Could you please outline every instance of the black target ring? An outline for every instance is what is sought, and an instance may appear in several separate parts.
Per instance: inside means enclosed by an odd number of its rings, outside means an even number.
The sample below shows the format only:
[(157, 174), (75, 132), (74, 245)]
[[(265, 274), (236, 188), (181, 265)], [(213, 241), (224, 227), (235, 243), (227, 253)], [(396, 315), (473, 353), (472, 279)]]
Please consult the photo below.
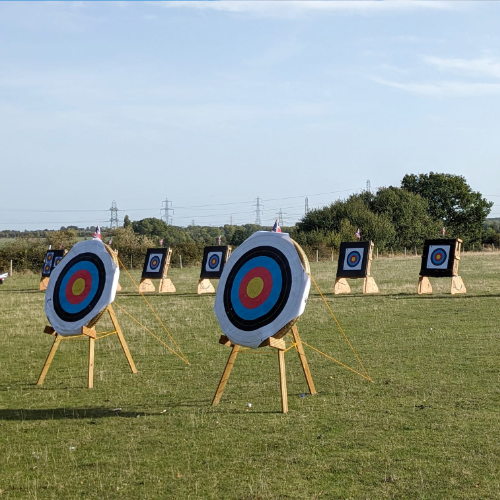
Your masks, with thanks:
[[(77, 255), (66, 264), (59, 275), (55, 284), (53, 296), (53, 306), (55, 314), (62, 320), (66, 322), (76, 322), (83, 319), (87, 315), (95, 308), (100, 299), (103, 294), (106, 282), (106, 274), (105, 267), (101, 259), (94, 253), (87, 252)], [(83, 309), (72, 313), (67, 311), (61, 303), (61, 293), (65, 294), (61, 287), (66, 277), (74, 268), (77, 264), (97, 268), (97, 280), (96, 288), (90, 301)]]
[[(292, 286), (292, 274), (288, 260), (282, 252), (276, 248), (271, 246), (258, 247), (253, 248), (240, 257), (229, 273), (223, 295), (223, 301), (227, 317), (232, 324), (237, 328), (243, 331), (252, 331), (265, 326), (273, 322), (280, 315), (287, 304)], [(244, 318), (239, 315), (235, 309), (234, 297), (235, 289), (241, 281), (238, 277), (241, 270), (247, 264), (252, 266), (251, 261), (262, 257), (270, 259), (276, 264), (272, 266), (271, 276), (278, 279), (273, 281), (281, 281), (281, 285), (276, 289), (274, 289), (274, 295), (278, 295), (276, 299), (271, 299), (270, 310), (259, 316), (252, 318)]]

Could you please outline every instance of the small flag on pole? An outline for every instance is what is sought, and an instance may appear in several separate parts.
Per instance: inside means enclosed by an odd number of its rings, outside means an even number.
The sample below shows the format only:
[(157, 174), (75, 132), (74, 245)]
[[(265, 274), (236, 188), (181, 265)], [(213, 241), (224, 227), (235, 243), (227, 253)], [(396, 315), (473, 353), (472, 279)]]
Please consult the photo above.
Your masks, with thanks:
[(159, 245), (162, 246), (163, 245), (163, 241), (165, 240), (161, 239), (159, 242)]
[(358, 228), (355, 234), (356, 237), (359, 241), (361, 237), (360, 230), (359, 228)]
[(441, 231), (441, 233), (444, 237), (446, 232), (445, 228), (444, 226)]
[(48, 250), (51, 250), (52, 246), (53, 245), (49, 245)]
[(218, 238), (218, 245), (221, 245), (222, 236), (220, 235)]
[(277, 218), (272, 229), (272, 233), (273, 232), (281, 233), (282, 232), (280, 227), (279, 224), (278, 220)]
[(110, 239), (107, 244), (110, 246), (112, 243), (112, 239)]
[(93, 236), (93, 240), (100, 240), (102, 241), (101, 233), (100, 229), (99, 224), (98, 224), (95, 229), (95, 231)]
[(59, 248), (60, 249), (62, 249), (63, 245), (64, 244), (60, 243)]

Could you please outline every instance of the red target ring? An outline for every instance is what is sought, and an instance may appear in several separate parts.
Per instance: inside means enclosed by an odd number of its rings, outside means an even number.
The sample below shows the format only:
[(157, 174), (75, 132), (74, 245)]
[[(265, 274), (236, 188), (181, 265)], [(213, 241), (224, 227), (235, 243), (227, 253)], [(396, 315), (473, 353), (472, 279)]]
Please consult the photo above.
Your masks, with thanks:
[(267, 268), (261, 267), (256, 267), (251, 269), (242, 280), (238, 292), (239, 298), (243, 306), (249, 309), (254, 309), (264, 303), (268, 298), (271, 292), (273, 283), (272, 274)]
[(85, 300), (89, 293), (91, 289), (92, 285), (92, 278), (90, 274), (87, 270), (82, 269), (75, 272), (71, 277), (67, 284), (66, 289), (66, 298), (68, 302), (74, 305), (78, 304)]

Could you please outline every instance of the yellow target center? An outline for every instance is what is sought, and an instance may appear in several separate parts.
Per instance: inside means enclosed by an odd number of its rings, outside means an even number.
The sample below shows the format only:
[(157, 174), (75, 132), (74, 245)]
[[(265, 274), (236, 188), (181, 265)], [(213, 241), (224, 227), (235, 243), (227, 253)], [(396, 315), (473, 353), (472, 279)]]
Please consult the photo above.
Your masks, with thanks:
[(247, 296), (252, 299), (260, 295), (264, 287), (264, 283), (261, 277), (253, 277), (249, 282), (247, 286)]
[(85, 280), (82, 278), (77, 278), (73, 284), (72, 289), (72, 293), (76, 296), (78, 296), (83, 293), (83, 292), (85, 288)]

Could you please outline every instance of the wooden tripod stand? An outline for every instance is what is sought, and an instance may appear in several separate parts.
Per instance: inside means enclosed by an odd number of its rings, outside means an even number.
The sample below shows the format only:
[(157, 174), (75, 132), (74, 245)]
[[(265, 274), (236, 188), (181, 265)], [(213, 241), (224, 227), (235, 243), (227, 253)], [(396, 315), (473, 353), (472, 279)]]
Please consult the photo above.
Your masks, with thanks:
[[(114, 311), (110, 303), (91, 328), (86, 327), (82, 327), (82, 335), (89, 336), (89, 349), (88, 372), (88, 389), (93, 388), (94, 372), (94, 352), (96, 336), (95, 324), (99, 322), (102, 317), (103, 313), (108, 312), (114, 328), (113, 334), (117, 335), (129, 365), (132, 373), (138, 373), (131, 355)], [(56, 337), (37, 381), (37, 385), (42, 385), (58, 348), (61, 341), (66, 338), (72, 338), (59, 335), (52, 326), (47, 326), (44, 331)]]
[[(285, 367), (285, 350), (286, 348), (284, 339), (271, 336), (258, 347), (269, 346), (277, 349), (278, 355), (282, 409), (283, 414), (288, 412), (288, 402)], [(232, 369), (237, 355), (241, 346), (232, 343), (226, 336), (222, 335), (219, 341), (220, 344), (233, 347), (221, 378), (216, 392), (211, 405), (215, 407), (219, 403)], [(310, 394), (315, 395), (316, 391), (304, 350), (302, 342), (300, 338), (297, 326), (293, 325), (291, 330), (296, 350), (297, 350), (302, 367), (308, 386)]]

